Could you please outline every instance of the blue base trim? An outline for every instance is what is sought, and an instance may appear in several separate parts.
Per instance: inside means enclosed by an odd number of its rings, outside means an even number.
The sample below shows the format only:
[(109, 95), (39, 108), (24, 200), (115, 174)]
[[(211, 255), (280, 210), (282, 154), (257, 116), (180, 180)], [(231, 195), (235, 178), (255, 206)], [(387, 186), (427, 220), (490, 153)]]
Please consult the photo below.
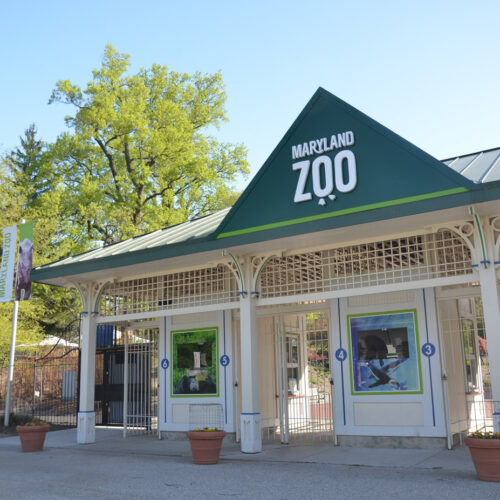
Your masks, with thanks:
[(243, 412), (239, 415), (260, 415), (260, 412), (251, 413)]
[(82, 414), (93, 413), (97, 413), (94, 411), (78, 411), (78, 414)]

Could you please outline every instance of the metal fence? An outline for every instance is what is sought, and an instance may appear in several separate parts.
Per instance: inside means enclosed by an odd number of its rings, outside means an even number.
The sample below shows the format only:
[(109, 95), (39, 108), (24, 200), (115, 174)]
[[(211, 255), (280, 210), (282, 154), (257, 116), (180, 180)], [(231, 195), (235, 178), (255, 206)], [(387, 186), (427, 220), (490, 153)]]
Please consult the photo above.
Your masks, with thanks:
[[(77, 422), (78, 399), (79, 361), (79, 348), (69, 349), (53, 349), (49, 351), (32, 353), (18, 353), (15, 360), (11, 399), (11, 412), (15, 414), (30, 416), (55, 425), (75, 427)], [(0, 362), (0, 414), (4, 416), (8, 377), (8, 360), (4, 363)]]
[(500, 408), (500, 402), (494, 401), (490, 399), (479, 399), (479, 400), (467, 402), (467, 415), (468, 419), (467, 428), (467, 433), (472, 433), (476, 431), (485, 432), (498, 432), (498, 423), (500, 420), (500, 414), (495, 412), (495, 408)]

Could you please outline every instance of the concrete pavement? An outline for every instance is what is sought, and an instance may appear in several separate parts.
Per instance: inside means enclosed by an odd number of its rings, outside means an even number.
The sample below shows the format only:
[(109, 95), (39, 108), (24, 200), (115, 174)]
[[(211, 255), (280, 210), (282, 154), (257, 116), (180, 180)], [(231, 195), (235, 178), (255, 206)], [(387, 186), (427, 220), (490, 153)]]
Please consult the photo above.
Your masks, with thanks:
[(0, 439), (0, 499), (27, 498), (56, 499), (63, 498), (221, 498), (227, 497), (246, 498), (384, 498), (500, 498), (500, 484), (478, 481), (467, 449), (462, 447), (451, 450), (423, 450), (335, 447), (325, 443), (294, 445), (266, 444), (262, 453), (250, 455), (240, 453), (238, 444), (225, 440), (219, 465), (213, 466), (199, 466), (192, 464), (189, 443), (185, 441), (161, 440), (139, 436), (123, 439), (119, 429), (98, 429), (96, 443), (76, 446), (76, 430), (67, 430), (48, 433), (44, 452), (38, 453), (22, 453), (17, 436)]

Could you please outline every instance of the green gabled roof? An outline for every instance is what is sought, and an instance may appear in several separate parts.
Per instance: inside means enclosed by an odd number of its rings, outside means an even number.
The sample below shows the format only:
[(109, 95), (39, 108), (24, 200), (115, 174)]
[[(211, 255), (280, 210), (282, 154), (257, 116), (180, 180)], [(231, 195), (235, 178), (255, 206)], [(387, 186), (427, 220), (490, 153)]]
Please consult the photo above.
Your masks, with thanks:
[[(320, 87), (233, 207), (214, 214), (45, 265), (32, 270), (32, 280), (43, 281), (96, 271), (133, 265), (302, 234), (384, 220), (487, 201), (500, 199), (500, 181), (476, 184), (466, 177), (468, 172), (453, 171), (460, 158), (446, 160), (447, 166)], [(327, 198), (324, 205), (318, 205), (318, 198), (313, 196), (309, 202), (293, 203), (299, 172), (292, 169), (293, 162), (314, 160), (319, 154), (293, 160), (291, 154), (291, 146), (352, 130), (355, 144), (339, 149), (352, 151), (356, 159), (358, 182), (353, 191), (337, 193), (334, 202)], [(309, 192), (313, 191), (310, 178), (303, 188)], [(334, 161), (337, 149), (326, 153)], [(496, 158), (490, 168), (497, 167)]]
[[(463, 193), (475, 187), (473, 183), (393, 132), (320, 87), (303, 110), (217, 230), (218, 238), (269, 230), (389, 207)], [(336, 176), (330, 195), (314, 196), (313, 177), (315, 160), (326, 159), (332, 166), (338, 153), (341, 157), (347, 151), (353, 160), (357, 174), (357, 185), (348, 192), (339, 192)], [(303, 188), (298, 188), (304, 168), (298, 168), (299, 162), (305, 162), (308, 173)], [(320, 187), (326, 186), (324, 165), (318, 165)], [(350, 183), (347, 179), (347, 160), (343, 160), (342, 167), (344, 185)], [(293, 200), (299, 191), (310, 199), (297, 202)], [(318, 151), (301, 155), (312, 142)], [(341, 146), (340, 142), (348, 133), (351, 144)]]

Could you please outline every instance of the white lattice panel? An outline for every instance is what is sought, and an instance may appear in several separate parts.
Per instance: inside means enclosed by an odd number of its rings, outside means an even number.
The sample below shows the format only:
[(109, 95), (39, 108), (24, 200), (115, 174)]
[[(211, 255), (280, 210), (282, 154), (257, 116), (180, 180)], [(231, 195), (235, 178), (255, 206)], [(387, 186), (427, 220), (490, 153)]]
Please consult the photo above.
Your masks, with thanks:
[(413, 236), (377, 242), (360, 244), (345, 247), (272, 258), (264, 267), (260, 275), (260, 297), (265, 298), (349, 289), (468, 274), (472, 273), (471, 252), (461, 238), (450, 230), (437, 233)]
[(221, 265), (220, 266), (157, 276), (127, 280), (107, 285), (101, 297), (100, 310), (102, 316), (110, 316), (184, 308), (232, 302), (238, 300), (236, 281), (232, 272), (228, 267)]

